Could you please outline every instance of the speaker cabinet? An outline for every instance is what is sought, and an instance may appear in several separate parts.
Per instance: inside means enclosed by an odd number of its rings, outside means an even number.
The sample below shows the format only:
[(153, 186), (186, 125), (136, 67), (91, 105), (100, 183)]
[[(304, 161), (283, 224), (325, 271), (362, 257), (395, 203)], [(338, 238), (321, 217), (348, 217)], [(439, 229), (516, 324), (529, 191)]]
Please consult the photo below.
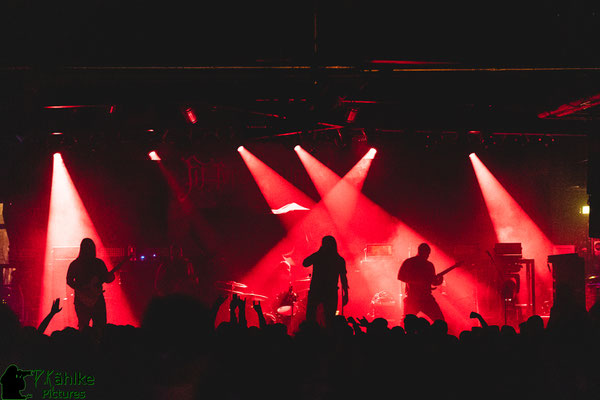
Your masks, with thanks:
[(568, 302), (581, 307), (586, 307), (585, 296), (585, 263), (583, 258), (574, 253), (570, 254), (554, 255), (548, 256), (548, 262), (552, 264), (553, 287), (554, 297), (554, 304), (556, 305), (562, 302)]

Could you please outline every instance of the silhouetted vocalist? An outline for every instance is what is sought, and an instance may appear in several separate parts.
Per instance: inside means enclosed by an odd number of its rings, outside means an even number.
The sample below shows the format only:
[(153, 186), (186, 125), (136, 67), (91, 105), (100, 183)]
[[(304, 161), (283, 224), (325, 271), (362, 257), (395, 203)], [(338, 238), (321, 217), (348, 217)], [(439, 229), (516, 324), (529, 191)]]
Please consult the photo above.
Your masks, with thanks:
[(418, 252), (416, 256), (406, 259), (400, 268), (398, 274), (398, 279), (407, 284), (407, 295), (404, 301), (404, 315), (411, 314), (415, 315), (420, 311), (433, 320), (444, 320), (443, 314), (438, 304), (432, 294), (432, 285), (437, 286), (441, 285), (443, 281), (443, 277), (436, 274), (434, 264), (427, 260), (431, 252), (430, 245), (423, 243), (418, 246)]
[(342, 288), (342, 302), (345, 306), (348, 302), (348, 284), (346, 267), (346, 263), (343, 257), (338, 253), (336, 239), (332, 236), (325, 236), (322, 240), (322, 244), (318, 251), (307, 257), (303, 262), (304, 267), (313, 266), (312, 278), (308, 295), (307, 302), (306, 320), (312, 322), (316, 321), (316, 314), (317, 308), (320, 303), (323, 307), (326, 325), (331, 326), (334, 319), (337, 307), (338, 291), (338, 279), (340, 280)]

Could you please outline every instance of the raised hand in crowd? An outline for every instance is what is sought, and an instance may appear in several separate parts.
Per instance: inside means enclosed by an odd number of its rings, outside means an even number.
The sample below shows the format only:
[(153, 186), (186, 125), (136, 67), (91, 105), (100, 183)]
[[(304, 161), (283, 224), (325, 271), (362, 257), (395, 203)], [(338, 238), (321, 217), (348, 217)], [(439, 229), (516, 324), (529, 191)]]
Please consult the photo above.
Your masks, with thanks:
[(486, 322), (480, 314), (475, 312), (471, 312), (470, 314), (470, 318), (477, 318), (480, 323), (482, 328), (487, 328), (488, 326), (487, 322)]
[(364, 334), (364, 332), (362, 331), (360, 323), (353, 318), (354, 317), (349, 317), (347, 320), (352, 326), (355, 336), (356, 335)]
[(38, 327), (38, 332), (43, 333), (44, 333), (52, 318), (62, 310), (62, 307), (60, 307), (60, 299), (56, 298), (53, 302), (52, 306), (50, 311)]
[[(230, 305), (230, 322), (243, 326), (247, 326), (245, 311), (246, 299), (241, 299), (238, 295), (234, 293), (231, 300)], [(238, 309), (238, 312), (236, 316), (236, 309)]]
[(219, 295), (215, 300), (212, 307), (214, 309), (219, 309), (221, 306), (226, 301), (227, 297), (223, 295)]
[(369, 321), (363, 316), (362, 318), (358, 320), (360, 326), (365, 327), (365, 328), (369, 326)]
[(247, 327), (246, 310), (246, 299), (238, 298), (237, 304), (238, 304), (238, 320), (239, 325), (243, 327)]
[(253, 309), (254, 309), (257, 314), (259, 322), (259, 327), (262, 328), (266, 327), (266, 321), (263, 313), (262, 308), (260, 301), (253, 301), (252, 304)]
[(229, 307), (230, 315), (230, 322), (233, 324), (237, 324), (238, 320), (236, 310), (238, 306), (239, 297), (235, 292), (232, 296)]

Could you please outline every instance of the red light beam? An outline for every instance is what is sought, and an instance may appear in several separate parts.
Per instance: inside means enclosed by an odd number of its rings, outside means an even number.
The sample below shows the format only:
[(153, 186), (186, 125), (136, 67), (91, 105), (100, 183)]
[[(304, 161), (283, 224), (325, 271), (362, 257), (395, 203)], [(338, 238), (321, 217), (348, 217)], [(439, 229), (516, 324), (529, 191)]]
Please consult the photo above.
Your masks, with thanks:
[[(71, 261), (78, 255), (80, 242), (83, 238), (88, 237), (95, 241), (98, 257), (104, 260), (108, 268), (112, 270), (112, 263), (106, 255), (105, 248), (71, 179), (60, 153), (55, 153), (53, 159), (53, 170), (47, 236), (46, 250), (42, 283), (42, 292), (40, 297), (39, 322), (43, 319), (55, 298), (60, 298), (63, 305), (64, 310), (53, 318), (49, 327), (49, 331), (62, 329), (67, 326), (77, 327), (77, 320), (74, 310), (72, 290), (66, 285), (66, 272)], [(109, 322), (117, 324), (138, 324), (129, 308), (126, 298), (122, 292), (117, 278), (113, 283), (104, 286), (106, 290), (105, 297)]]
[(301, 161), (322, 199), (327, 209), (339, 231), (344, 232), (348, 231), (348, 223), (355, 211), (357, 203), (360, 193), (376, 151), (375, 149), (369, 150), (353, 167), (342, 179), (327, 167), (299, 146), (296, 146), (296, 151)]
[[(311, 209), (315, 202), (297, 188), (290, 183), (241, 145), (238, 149), (241, 156), (252, 175), (262, 194), (268, 205), (271, 210), (278, 210), (286, 205), (294, 203), (303, 208)], [(284, 223), (291, 229), (290, 222), (284, 219)]]
[(554, 247), (552, 243), (534, 222), (473, 152), (469, 156), (496, 234), (498, 242), (518, 242), (522, 244), (524, 258), (534, 258), (536, 266), (536, 278), (540, 278), (545, 285), (549, 285), (552, 277), (545, 267), (548, 255), (554, 254)]
[[(416, 254), (416, 247), (423, 242), (429, 243), (433, 249), (431, 259), (439, 271), (454, 264), (454, 260), (441, 249), (396, 218), (390, 215), (360, 192), (372, 161), (376, 153), (376, 149), (370, 149), (363, 157), (342, 179), (305, 151), (298, 147), (297, 151), (302, 162), (322, 197), (322, 201), (317, 206), (324, 204), (338, 230), (342, 235), (339, 241), (340, 247), (345, 250), (348, 265), (360, 266), (362, 262), (364, 245), (368, 243), (391, 243), (395, 251), (395, 256), (403, 259)], [(396, 277), (399, 266), (381, 263), (374, 267), (365, 264), (360, 273), (351, 278), (357, 279), (364, 283), (364, 287), (354, 286), (354, 298), (360, 301), (349, 304), (348, 311), (358, 313), (366, 311), (360, 302), (369, 304), (370, 298), (374, 293), (384, 290), (395, 295), (400, 293), (400, 284)], [(467, 318), (473, 308), (468, 304), (458, 301), (473, 293), (474, 283), (468, 274), (458, 270), (448, 277), (448, 299), (438, 296), (441, 305), (448, 321), (455, 330), (469, 329), (473, 323)]]

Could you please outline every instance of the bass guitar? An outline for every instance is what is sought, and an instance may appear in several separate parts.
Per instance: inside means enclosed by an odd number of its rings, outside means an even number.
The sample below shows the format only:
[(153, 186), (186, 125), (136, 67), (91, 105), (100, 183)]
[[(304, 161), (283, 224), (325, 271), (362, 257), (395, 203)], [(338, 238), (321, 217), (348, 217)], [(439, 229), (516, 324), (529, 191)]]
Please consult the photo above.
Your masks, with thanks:
[(416, 295), (422, 295), (438, 288), (435, 286), (442, 284), (442, 277), (448, 273), (461, 266), (465, 263), (462, 261), (460, 261), (447, 268), (435, 275), (431, 282), (415, 282), (407, 283), (407, 294), (410, 294), (411, 292)]
[(440, 273), (436, 274), (436, 277), (441, 277), (446, 274), (450, 272), (456, 268), (460, 267), (464, 265), (464, 261), (460, 261), (442, 271)]

